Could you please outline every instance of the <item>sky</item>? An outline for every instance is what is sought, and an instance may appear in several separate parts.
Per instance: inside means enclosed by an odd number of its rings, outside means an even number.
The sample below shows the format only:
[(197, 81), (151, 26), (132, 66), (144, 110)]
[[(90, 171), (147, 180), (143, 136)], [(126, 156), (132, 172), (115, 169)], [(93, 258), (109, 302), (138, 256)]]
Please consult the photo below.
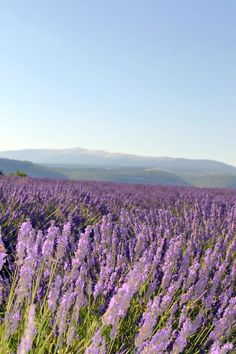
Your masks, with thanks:
[(236, 165), (236, 0), (230, 0), (78, 0), (0, 1), (0, 150), (10, 150), (26, 148), (61, 148), (78, 147), (144, 155), (212, 159)]

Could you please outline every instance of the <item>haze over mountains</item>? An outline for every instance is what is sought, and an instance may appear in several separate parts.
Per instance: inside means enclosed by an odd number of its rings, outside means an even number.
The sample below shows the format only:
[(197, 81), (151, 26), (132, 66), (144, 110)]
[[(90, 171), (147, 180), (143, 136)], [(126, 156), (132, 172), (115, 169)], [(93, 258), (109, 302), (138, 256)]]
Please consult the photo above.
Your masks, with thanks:
[[(13, 159), (23, 161), (27, 161), (46, 166), (38, 166), (33, 168), (34, 172), (33, 176), (37, 175), (37, 169), (41, 177), (46, 173), (49, 178), (65, 178), (82, 179), (105, 180), (116, 182), (145, 183), (150, 184), (190, 185), (194, 186), (211, 187), (236, 188), (236, 167), (221, 162), (210, 160), (202, 160), (178, 158), (160, 157), (147, 157), (127, 154), (113, 153), (97, 150), (88, 150), (80, 148), (75, 148), (71, 149), (30, 149), (0, 152), (0, 158)], [(29, 170), (26, 171), (26, 166), (21, 166), (30, 176)], [(0, 159), (0, 169), (5, 169), (1, 165)], [(40, 174), (39, 169), (42, 169)]]
[(32, 162), (41, 164), (70, 165), (78, 165), (114, 167), (137, 167), (156, 168), (168, 171), (169, 172), (188, 172), (192, 171), (202, 173), (202, 172), (223, 173), (229, 173), (236, 174), (236, 167), (221, 162), (210, 160), (191, 159), (162, 157), (148, 157), (128, 154), (114, 153), (98, 150), (90, 150), (79, 148), (74, 148), (70, 149), (30, 149), (20, 150), (4, 151), (0, 152), (0, 157), (8, 158)]

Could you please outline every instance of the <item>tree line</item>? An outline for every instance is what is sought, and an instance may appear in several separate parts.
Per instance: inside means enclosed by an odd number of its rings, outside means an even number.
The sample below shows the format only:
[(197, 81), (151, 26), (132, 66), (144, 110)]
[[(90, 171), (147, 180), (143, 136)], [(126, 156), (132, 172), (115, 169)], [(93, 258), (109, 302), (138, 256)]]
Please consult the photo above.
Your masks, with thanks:
[[(23, 177), (27, 177), (27, 174), (23, 171), (18, 170), (15, 172), (10, 173), (10, 175), (14, 176)], [(4, 176), (5, 174), (3, 170), (0, 170), (0, 176)]]

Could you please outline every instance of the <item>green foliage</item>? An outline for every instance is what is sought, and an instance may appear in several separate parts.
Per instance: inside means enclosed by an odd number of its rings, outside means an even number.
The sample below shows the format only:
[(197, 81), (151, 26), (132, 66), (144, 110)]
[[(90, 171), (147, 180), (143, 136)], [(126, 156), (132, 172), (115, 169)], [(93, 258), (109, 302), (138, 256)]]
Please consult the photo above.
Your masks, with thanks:
[(21, 177), (27, 177), (27, 174), (23, 171), (21, 171), (17, 170), (15, 174), (16, 176)]

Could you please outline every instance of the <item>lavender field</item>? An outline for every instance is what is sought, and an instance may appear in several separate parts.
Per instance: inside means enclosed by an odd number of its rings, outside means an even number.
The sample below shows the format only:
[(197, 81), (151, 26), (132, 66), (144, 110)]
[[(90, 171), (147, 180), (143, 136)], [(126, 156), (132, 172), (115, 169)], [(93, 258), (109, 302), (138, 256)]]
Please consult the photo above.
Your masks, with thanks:
[(67, 354), (138, 353), (142, 354), (181, 353), (207, 353), (216, 354), (233, 353), (236, 347), (236, 192), (221, 190), (124, 185), (105, 183), (61, 181), (46, 181), (28, 178), (2, 177), (0, 181), (0, 354), (51, 353)]

